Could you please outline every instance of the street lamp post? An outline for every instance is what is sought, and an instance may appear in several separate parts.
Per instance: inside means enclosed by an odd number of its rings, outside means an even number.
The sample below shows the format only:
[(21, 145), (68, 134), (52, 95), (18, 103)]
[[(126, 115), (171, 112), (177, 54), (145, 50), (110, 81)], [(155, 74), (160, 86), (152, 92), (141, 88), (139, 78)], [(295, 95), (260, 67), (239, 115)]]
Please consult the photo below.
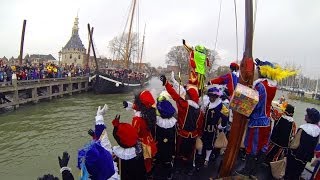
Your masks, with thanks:
[(59, 63), (58, 61), (59, 64), (58, 65), (60, 66), (60, 62), (61, 54), (62, 54), (61, 50), (57, 53), (59, 53)]

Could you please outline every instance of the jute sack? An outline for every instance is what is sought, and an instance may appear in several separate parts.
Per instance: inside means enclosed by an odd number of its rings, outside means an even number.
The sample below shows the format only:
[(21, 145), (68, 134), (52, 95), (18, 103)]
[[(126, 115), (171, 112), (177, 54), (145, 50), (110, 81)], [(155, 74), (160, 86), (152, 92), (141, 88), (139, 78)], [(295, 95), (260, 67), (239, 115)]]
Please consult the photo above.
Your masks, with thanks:
[(218, 132), (217, 138), (214, 144), (214, 147), (219, 149), (222, 148), (226, 148), (228, 143), (228, 141), (224, 132), (220, 132), (219, 134)]
[(198, 151), (202, 150), (203, 146), (203, 143), (200, 137), (197, 137), (196, 140), (196, 150), (200, 150)]
[(285, 174), (286, 169), (287, 159), (285, 156), (283, 159), (277, 161), (271, 162), (270, 163), (271, 170), (272, 174), (275, 179), (281, 179)]
[(299, 129), (297, 133), (294, 137), (292, 141), (290, 143), (290, 147), (289, 145), (290, 149), (297, 149), (299, 147), (300, 143), (302, 129)]

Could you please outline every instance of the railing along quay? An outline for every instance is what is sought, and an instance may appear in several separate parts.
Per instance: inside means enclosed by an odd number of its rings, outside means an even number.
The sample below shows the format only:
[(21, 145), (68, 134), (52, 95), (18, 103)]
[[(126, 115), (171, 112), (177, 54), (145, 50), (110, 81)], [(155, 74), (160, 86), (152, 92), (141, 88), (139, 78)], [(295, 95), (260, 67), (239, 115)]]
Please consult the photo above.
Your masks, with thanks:
[[(76, 92), (88, 91), (89, 85), (89, 77), (68, 77), (66, 78), (56, 78), (33, 80), (21, 80), (19, 81), (15, 79), (12, 80), (12, 83), (2, 82), (0, 84), (0, 92), (4, 94), (11, 102), (7, 102), (0, 104), (0, 108), (12, 106), (15, 108), (18, 108), (20, 104), (24, 104), (30, 102), (36, 103), (42, 99), (52, 99), (52, 97), (63, 97), (64, 94), (71, 95)], [(25, 95), (25, 98), (20, 98), (21, 95)], [(8, 98), (10, 95), (12, 98)]]

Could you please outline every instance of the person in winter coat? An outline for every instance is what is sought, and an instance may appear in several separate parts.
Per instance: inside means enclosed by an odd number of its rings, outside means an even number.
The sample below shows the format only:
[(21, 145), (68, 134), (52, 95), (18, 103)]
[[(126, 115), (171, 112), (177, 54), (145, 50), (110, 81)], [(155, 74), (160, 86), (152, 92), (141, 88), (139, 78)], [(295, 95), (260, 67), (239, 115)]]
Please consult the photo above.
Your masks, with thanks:
[(290, 142), (293, 138), (295, 134), (296, 130), (296, 126), (293, 118), (294, 112), (294, 107), (290, 104), (288, 104), (285, 109), (284, 113), (279, 119), (275, 119), (275, 123), (271, 134), (270, 141), (267, 153), (266, 154), (266, 161), (268, 162), (277, 161), (279, 160), (286, 155), (289, 145)]
[(179, 173), (182, 168), (186, 169), (189, 176), (193, 175), (195, 171), (195, 168), (193, 164), (195, 153), (195, 148), (196, 138), (202, 135), (203, 129), (203, 115), (198, 104), (199, 98), (198, 89), (193, 86), (187, 86), (187, 94), (184, 100), (176, 91), (170, 83), (169, 83), (163, 74), (160, 78), (163, 85), (176, 103), (178, 111), (177, 132), (176, 147), (176, 151), (175, 162), (176, 172)]
[(165, 97), (160, 96), (157, 100), (157, 110), (159, 114), (157, 117), (156, 128), (156, 133), (155, 138), (157, 142), (157, 145), (158, 151), (156, 155), (156, 165), (161, 168), (158, 168), (163, 170), (161, 174), (162, 177), (166, 177), (171, 178), (172, 174), (172, 163), (175, 152), (176, 127), (176, 123), (177, 121), (174, 115), (176, 111), (175, 109), (169, 101), (164, 98)]
[(314, 108), (307, 108), (305, 118), (306, 124), (301, 125), (298, 130), (295, 137), (294, 142), (297, 139), (299, 143), (300, 144), (296, 147), (291, 147), (289, 153), (287, 157), (287, 164), (285, 176), (284, 178), (290, 180), (295, 180), (300, 178), (300, 176), (304, 169), (306, 165), (306, 163), (311, 161), (313, 157), (314, 151), (319, 140), (320, 130), (318, 124), (320, 120), (320, 114), (318, 110)]

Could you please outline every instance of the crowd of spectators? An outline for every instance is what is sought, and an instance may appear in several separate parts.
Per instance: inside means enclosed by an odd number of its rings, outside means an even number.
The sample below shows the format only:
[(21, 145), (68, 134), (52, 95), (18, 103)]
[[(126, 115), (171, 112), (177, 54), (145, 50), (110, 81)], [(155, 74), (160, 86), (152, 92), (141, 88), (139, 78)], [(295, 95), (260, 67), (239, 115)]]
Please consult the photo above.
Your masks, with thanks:
[(140, 82), (144, 80), (145, 80), (146, 76), (144, 73), (132, 71), (131, 69), (105, 69), (105, 74), (110, 78), (115, 79), (121, 81), (136, 82)]
[(49, 78), (64, 78), (69, 76), (73, 77), (80, 76), (85, 76), (89, 75), (90, 70), (88, 68), (84, 68), (77, 66), (73, 65), (75, 64), (69, 65), (64, 65), (60, 66), (53, 64), (49, 63), (45, 64), (39, 63), (40, 64), (29, 65), (31, 64), (20, 66), (18, 65), (14, 65), (10, 66), (4, 64), (0, 64), (0, 82), (6, 82), (11, 83), (12, 78), (14, 73), (16, 76), (17, 80), (33, 80)]

